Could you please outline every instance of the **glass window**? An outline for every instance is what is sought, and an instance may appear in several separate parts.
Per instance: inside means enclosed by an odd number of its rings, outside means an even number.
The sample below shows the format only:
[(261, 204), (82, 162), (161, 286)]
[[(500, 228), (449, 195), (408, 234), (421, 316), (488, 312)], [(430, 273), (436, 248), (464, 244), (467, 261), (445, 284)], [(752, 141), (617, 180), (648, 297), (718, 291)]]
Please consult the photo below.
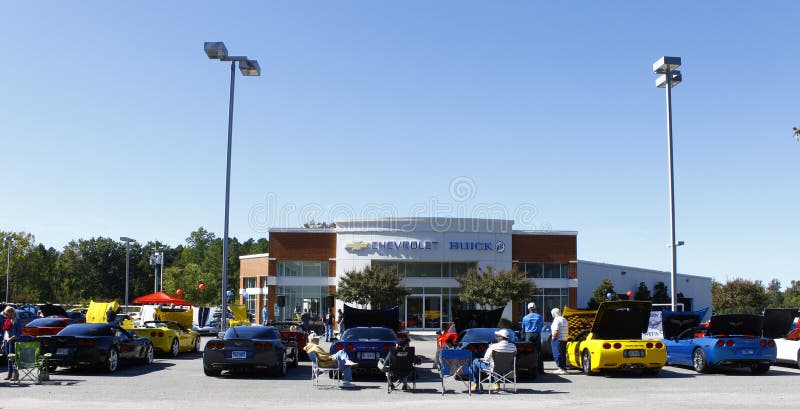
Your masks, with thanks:
[(543, 278), (542, 263), (524, 263), (519, 265), (522, 272), (524, 267), (525, 276), (528, 278)]
[(322, 271), (321, 262), (302, 262), (302, 276), (312, 276), (317, 277), (321, 276)]
[(405, 263), (406, 270), (405, 275), (407, 277), (434, 277), (438, 278), (441, 277), (442, 263)]
[(569, 278), (569, 264), (561, 264), (561, 278)]
[(449, 263), (449, 273), (446, 277), (460, 277), (466, 274), (469, 269), (477, 267), (475, 263)]
[(547, 263), (545, 264), (544, 265), (544, 278), (560, 278), (560, 265), (558, 264), (553, 264)]
[(256, 277), (247, 277), (243, 279), (244, 283), (244, 288), (255, 288), (256, 286)]

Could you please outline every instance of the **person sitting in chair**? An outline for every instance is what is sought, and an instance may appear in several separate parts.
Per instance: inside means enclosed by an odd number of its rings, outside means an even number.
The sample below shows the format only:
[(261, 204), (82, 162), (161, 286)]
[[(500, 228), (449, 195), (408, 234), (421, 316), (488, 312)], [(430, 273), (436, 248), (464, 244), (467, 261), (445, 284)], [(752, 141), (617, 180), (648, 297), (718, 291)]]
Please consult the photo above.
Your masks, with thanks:
[(334, 354), (330, 354), (324, 351), (319, 345), (320, 339), (323, 337), (313, 332), (309, 336), (309, 343), (303, 348), (307, 354), (316, 353), (319, 366), (325, 368), (332, 368), (338, 366), (340, 370), (343, 370), (344, 380), (342, 387), (347, 388), (352, 387), (352, 367), (357, 366), (357, 363), (350, 360), (348, 354), (343, 350), (339, 350)]
[[(483, 358), (476, 358), (473, 360), (472, 369), (470, 375), (472, 382), (472, 391), (476, 390), (478, 387), (478, 378), (476, 374), (480, 374), (481, 370), (491, 368), (493, 351), (504, 352), (516, 352), (516, 346), (508, 340), (512, 338), (511, 330), (503, 328), (494, 332), (497, 338), (498, 342), (489, 345)], [(493, 389), (499, 389), (499, 384), (494, 382)]]

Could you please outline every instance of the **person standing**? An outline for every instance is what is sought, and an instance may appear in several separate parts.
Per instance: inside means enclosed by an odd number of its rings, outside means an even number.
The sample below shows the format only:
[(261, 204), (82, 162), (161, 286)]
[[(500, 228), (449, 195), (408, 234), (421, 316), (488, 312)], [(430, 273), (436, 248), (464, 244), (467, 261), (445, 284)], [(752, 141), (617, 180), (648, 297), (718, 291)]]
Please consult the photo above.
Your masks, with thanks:
[(316, 353), (319, 366), (323, 368), (331, 368), (337, 366), (343, 372), (344, 380), (342, 387), (347, 388), (353, 387), (352, 383), (352, 367), (357, 366), (357, 363), (350, 360), (346, 351), (342, 349), (333, 354), (324, 351), (319, 345), (321, 336), (312, 332), (309, 337), (309, 342), (304, 348), (307, 354)]
[(323, 323), (325, 326), (325, 342), (331, 342), (333, 335), (333, 317), (332, 310), (328, 309), (323, 319)]
[[(19, 320), (15, 309), (11, 306), (7, 306), (4, 311), (5, 319), (2, 327), (3, 333), (3, 338), (2, 345), (6, 355), (15, 353), (15, 344), (17, 339), (22, 336), (22, 326)], [(7, 359), (8, 370), (7, 375), (4, 379), (7, 380), (18, 381), (18, 372), (12, 359)]]
[(523, 317), (523, 321), (524, 341), (532, 343), (537, 353), (538, 371), (539, 375), (544, 373), (542, 352), (541, 335), (543, 324), (543, 317), (536, 312), (536, 306), (534, 302), (531, 302), (527, 305), (529, 313)]
[(341, 338), (345, 330), (345, 324), (344, 326), (343, 321), (344, 315), (342, 309), (338, 309), (336, 319), (337, 324), (337, 328), (339, 332), (339, 338)]
[(268, 311), (267, 304), (265, 303), (262, 309), (262, 325), (267, 326), (268, 324)]
[(555, 372), (557, 374), (567, 374), (566, 367), (566, 347), (568, 332), (568, 323), (566, 319), (561, 316), (561, 312), (558, 308), (554, 308), (550, 311), (553, 317), (553, 321), (551, 325), (551, 334), (552, 332), (551, 347), (555, 362), (558, 368)]
[(112, 324), (115, 320), (116, 316), (115, 310), (114, 310), (112, 305), (109, 305), (108, 309), (107, 309), (106, 314), (107, 322)]
[(310, 314), (308, 311), (308, 309), (304, 309), (300, 319), (301, 321), (301, 327), (302, 327), (304, 331), (309, 332), (310, 328)]

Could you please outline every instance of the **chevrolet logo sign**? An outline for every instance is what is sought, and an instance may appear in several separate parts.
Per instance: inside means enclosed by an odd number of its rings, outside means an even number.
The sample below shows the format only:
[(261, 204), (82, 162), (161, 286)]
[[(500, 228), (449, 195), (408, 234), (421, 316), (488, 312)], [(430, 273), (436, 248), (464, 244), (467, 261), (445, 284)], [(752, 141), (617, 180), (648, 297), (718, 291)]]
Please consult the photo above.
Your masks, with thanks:
[(369, 243), (363, 242), (364, 241), (360, 241), (358, 242), (352, 242), (345, 245), (345, 249), (351, 251), (359, 251), (365, 249), (369, 247)]

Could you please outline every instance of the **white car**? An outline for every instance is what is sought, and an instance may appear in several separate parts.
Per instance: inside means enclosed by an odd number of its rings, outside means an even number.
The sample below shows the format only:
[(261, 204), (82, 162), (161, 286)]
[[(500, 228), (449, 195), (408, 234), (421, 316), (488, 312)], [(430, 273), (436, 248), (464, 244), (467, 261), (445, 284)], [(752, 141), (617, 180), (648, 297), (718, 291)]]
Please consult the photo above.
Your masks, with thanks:
[(785, 364), (795, 365), (800, 369), (800, 329), (797, 316), (798, 311), (795, 309), (768, 309), (764, 311), (765, 321), (765, 332), (770, 326), (779, 328), (776, 333), (768, 335), (765, 333), (765, 336), (773, 335), (777, 350), (777, 362)]

